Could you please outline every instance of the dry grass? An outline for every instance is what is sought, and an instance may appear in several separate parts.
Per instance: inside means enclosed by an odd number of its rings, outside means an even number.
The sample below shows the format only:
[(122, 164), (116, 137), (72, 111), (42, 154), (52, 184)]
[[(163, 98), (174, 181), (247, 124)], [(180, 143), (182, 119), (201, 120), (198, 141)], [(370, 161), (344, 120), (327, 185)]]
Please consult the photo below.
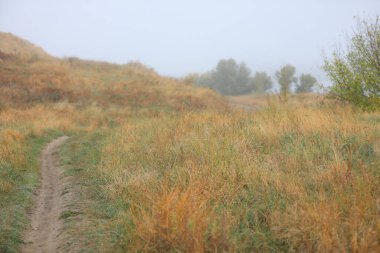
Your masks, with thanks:
[[(42, 59), (47, 60), (51, 60), (54, 58), (49, 55), (41, 48), (25, 40), (15, 36), (13, 34), (9, 33), (0, 32), (0, 48), (3, 53), (10, 55), (15, 55), (18, 57), (22, 58), (27, 61), (32, 61)], [(0, 59), (1, 61), (1, 56)]]
[[(279, 95), (269, 94), (248, 94), (250, 95), (232, 96), (228, 96), (227, 99), (231, 105), (236, 107), (251, 110), (256, 110), (261, 108), (273, 102), (277, 103), (281, 102), (281, 98)], [(314, 107), (319, 104), (328, 103), (332, 103), (332, 101), (326, 100), (324, 96), (319, 94), (311, 93), (304, 93), (302, 94), (290, 94), (290, 99), (287, 103), (293, 106), (310, 107)]]
[(224, 101), (219, 95), (207, 89), (198, 89), (174, 79), (161, 77), (152, 70), (137, 62), (121, 65), (92, 61), (81, 60), (73, 57), (65, 59), (61, 59), (50, 57), (38, 57), (31, 61), (28, 56), (46, 54), (40, 49), (28, 42), (9, 34), (0, 33), (0, 110), (6, 108), (23, 108), (40, 104), (67, 102), (78, 107), (85, 107), (95, 103), (102, 108), (116, 107), (129, 108), (136, 111), (146, 108), (157, 111), (161, 110), (176, 111), (201, 110), (211, 108), (218, 110), (226, 108)]
[(262, 252), (279, 251), (336, 252), (376, 252), (379, 248), (379, 220), (377, 203), (379, 196), (379, 154), (373, 150), (380, 137), (379, 125), (362, 119), (362, 115), (347, 107), (318, 109), (305, 107), (283, 106), (272, 103), (268, 107), (257, 113), (236, 112), (227, 114), (193, 113), (174, 119), (169, 118), (124, 125), (118, 130), (112, 132), (104, 148), (100, 170), (108, 182), (105, 188), (111, 198), (124, 201), (127, 206), (117, 223), (126, 227), (120, 245), (131, 252), (173, 252), (258, 251)]
[[(31, 155), (38, 156), (39, 149), (31, 153), (29, 140), (42, 137), (52, 130), (86, 136), (99, 134), (107, 138), (101, 147), (100, 162), (92, 165), (90, 174), (102, 177), (94, 188), (99, 188), (106, 204), (118, 208), (102, 225), (107, 232), (102, 238), (101, 245), (113, 245), (115, 251), (146, 252), (375, 252), (379, 250), (380, 221), (379, 216), (379, 189), (380, 115), (359, 113), (349, 107), (335, 106), (321, 98), (308, 94), (291, 98), (287, 105), (281, 105), (276, 98), (252, 97), (231, 98), (233, 102), (261, 108), (255, 113), (227, 109), (224, 99), (207, 89), (197, 89), (174, 79), (164, 78), (139, 63), (120, 65), (69, 58), (64, 60), (34, 56), (38, 50), (20, 39), (16, 44), (0, 45), (0, 198), (5, 205), (0, 213), (0, 251), (17, 251), (23, 226), (26, 209), (36, 185), (38, 165), (32, 170), (28, 163)], [(85, 226), (80, 231), (91, 230), (91, 222), (77, 222)], [(86, 154), (93, 164), (98, 154)], [(11, 45), (21, 48), (19, 54), (15, 54)]]
[[(84, 110), (78, 111), (72, 106), (66, 103), (61, 103), (53, 105), (40, 105), (27, 109), (5, 109), (0, 112), (0, 196), (4, 198), (1, 194), (11, 194), (13, 190), (18, 190), (14, 187), (18, 180), (22, 178), (24, 174), (29, 173), (31, 168), (27, 161), (28, 152), (26, 151), (30, 148), (28, 145), (28, 139), (45, 135), (47, 131), (51, 131), (72, 132), (77, 131), (88, 132), (101, 127), (108, 127), (109, 123), (106, 119), (105, 113), (97, 113), (94, 117), (94, 108), (89, 107)], [(115, 117), (114, 121), (119, 120)], [(121, 113), (118, 117), (122, 117)]]
[(226, 109), (226, 104), (222, 97), (207, 89), (197, 89), (176, 80), (162, 77), (142, 64), (135, 62), (123, 65), (81, 60), (77, 58), (58, 59), (47, 54), (40, 48), (24, 40), (10, 34), (0, 33), (0, 200), (2, 204), (0, 211), (0, 252), (17, 252), (21, 241), (22, 230), (27, 223), (26, 212), (38, 182), (38, 155), (45, 141), (58, 133), (69, 135), (85, 135), (113, 128), (136, 117), (149, 118), (157, 118), (164, 114), (172, 116), (183, 112), (204, 110), (219, 111)]
[[(175, 80), (161, 77), (152, 70), (139, 63), (134, 62), (124, 65), (119, 65), (102, 62), (87, 61), (76, 58), (58, 59), (49, 55), (40, 48), (22, 39), (7, 33), (0, 33), (0, 163), (7, 164), (15, 169), (21, 170), (27, 167), (25, 156), (26, 139), (35, 136), (42, 136), (49, 130), (68, 132), (90, 132), (118, 124), (133, 115), (153, 117), (157, 117), (163, 113), (174, 113), (183, 111), (208, 109), (221, 111), (227, 107), (222, 98), (209, 90), (196, 89)], [(12, 184), (7, 181), (7, 176), (3, 176), (0, 186), (3, 191), (9, 192)]]

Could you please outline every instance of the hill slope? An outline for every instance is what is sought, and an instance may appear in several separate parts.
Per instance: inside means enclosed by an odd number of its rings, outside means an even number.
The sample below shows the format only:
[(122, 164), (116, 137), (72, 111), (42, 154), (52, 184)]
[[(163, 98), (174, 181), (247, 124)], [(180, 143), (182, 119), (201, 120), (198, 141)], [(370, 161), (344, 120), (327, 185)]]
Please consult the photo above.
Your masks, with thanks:
[(14, 55), (20, 58), (27, 59), (50, 59), (54, 58), (47, 53), (41, 48), (21, 38), (9, 33), (0, 32), (0, 52), (10, 55)]
[(174, 79), (161, 77), (152, 70), (139, 63), (134, 62), (124, 65), (120, 65), (103, 62), (89, 61), (83, 60), (73, 57), (62, 59), (55, 58), (49, 55), (40, 48), (27, 41), (8, 33), (0, 33), (0, 100), (3, 106), (21, 107), (41, 103), (53, 103), (65, 101), (73, 104), (82, 106), (95, 103), (102, 108), (113, 106), (119, 106), (133, 108), (149, 108), (171, 110), (187, 110), (212, 108), (219, 109), (225, 106), (222, 97), (207, 89), (201, 89), (192, 87)]
[(61, 59), (50, 56), (40, 48), (27, 41), (8, 33), (0, 33), (0, 204), (0, 252), (19, 252), (23, 241), (23, 234), (30, 221), (27, 214), (33, 204), (33, 198), (40, 183), (39, 155), (44, 145), (54, 138), (63, 134), (71, 136), (75, 139), (81, 140), (91, 133), (102, 132), (106, 129), (113, 129), (124, 122), (131, 122), (168, 115), (175, 115), (190, 111), (211, 110), (220, 111), (225, 109), (226, 104), (223, 98), (210, 90), (196, 88), (174, 79), (162, 77), (152, 70), (139, 63), (134, 62), (122, 65), (84, 60), (73, 57)]

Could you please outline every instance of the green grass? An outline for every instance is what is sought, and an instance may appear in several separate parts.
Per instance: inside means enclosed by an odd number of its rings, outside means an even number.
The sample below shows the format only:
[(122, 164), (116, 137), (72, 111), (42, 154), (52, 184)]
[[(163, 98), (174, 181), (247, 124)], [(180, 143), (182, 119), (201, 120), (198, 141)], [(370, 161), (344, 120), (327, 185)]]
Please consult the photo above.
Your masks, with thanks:
[(138, 122), (129, 122), (109, 132), (101, 152), (101, 159), (96, 169), (102, 172), (106, 182), (99, 187), (110, 195), (110, 201), (119, 211), (106, 222), (116, 224), (107, 228), (119, 236), (116, 244), (122, 251), (141, 252), (196, 252), (193, 246), (199, 242), (204, 252), (219, 250), (243, 252), (328, 252), (340, 249), (350, 252), (366, 252), (376, 246), (376, 223), (379, 174), (378, 169), (379, 159), (376, 147), (379, 134), (377, 125), (359, 119), (360, 115), (346, 111), (336, 113), (320, 109), (305, 109), (281, 110), (235, 114), (189, 114), (181, 117), (149, 119)]
[(67, 192), (73, 191), (75, 196), (70, 200), (71, 204), (60, 217), (64, 219), (64, 228), (70, 235), (63, 246), (64, 249), (69, 252), (79, 249), (83, 252), (104, 252), (105, 249), (110, 250), (113, 246), (117, 236), (117, 231), (109, 228), (111, 225), (109, 221), (116, 217), (118, 213), (118, 208), (116, 203), (112, 203), (105, 194), (102, 188), (105, 184), (104, 180), (95, 169), (101, 161), (101, 149), (106, 135), (104, 130), (100, 130), (93, 133), (87, 134), (77, 134), (71, 138), (65, 143), (60, 151), (60, 157), (64, 167), (65, 176), (70, 176), (72, 179), (69, 188)]
[(32, 207), (34, 193), (39, 184), (39, 170), (40, 166), (39, 161), (39, 156), (43, 147), (51, 140), (63, 134), (57, 131), (49, 131), (42, 136), (31, 136), (26, 139), (26, 146), (25, 153), (27, 168), (15, 168), (11, 163), (1, 162), (0, 165), (0, 173), (1, 179), (9, 183), (13, 186), (9, 192), (5, 193), (0, 193), (0, 201), (1, 205), (0, 210), (0, 252), (5, 252), (9, 253), (14, 252), (18, 252), (21, 244), (23, 243), (22, 236), (23, 231), (30, 222), (27, 215), (28, 210)]

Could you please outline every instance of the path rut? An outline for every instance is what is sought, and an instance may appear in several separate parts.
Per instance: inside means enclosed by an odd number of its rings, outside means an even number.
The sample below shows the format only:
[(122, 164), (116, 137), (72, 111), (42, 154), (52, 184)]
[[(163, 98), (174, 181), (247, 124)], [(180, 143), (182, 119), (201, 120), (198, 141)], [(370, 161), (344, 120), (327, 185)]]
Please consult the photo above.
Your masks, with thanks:
[(57, 155), (58, 147), (70, 137), (62, 136), (47, 144), (42, 153), (41, 158), (41, 185), (36, 200), (35, 206), (31, 215), (31, 225), (27, 230), (24, 239), (25, 243), (22, 248), (22, 252), (27, 253), (37, 252), (44, 253), (57, 252), (61, 244), (62, 220), (59, 218), (64, 210), (64, 200), (62, 194), (63, 193), (62, 170), (58, 164), (59, 160)]

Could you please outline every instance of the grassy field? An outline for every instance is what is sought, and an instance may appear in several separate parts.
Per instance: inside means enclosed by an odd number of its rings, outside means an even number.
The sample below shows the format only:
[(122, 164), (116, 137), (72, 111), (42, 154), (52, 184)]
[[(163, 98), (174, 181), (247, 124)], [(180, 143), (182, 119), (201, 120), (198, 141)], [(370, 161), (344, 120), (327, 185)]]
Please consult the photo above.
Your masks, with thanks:
[[(256, 107), (254, 111), (230, 107), (224, 98), (208, 89), (198, 89), (174, 79), (164, 78), (139, 63), (120, 65), (80, 60), (76, 58), (56, 59), (16, 38), (2, 35), (0, 50), (0, 252), (18, 252), (22, 239), (22, 233), (28, 223), (27, 213), (32, 204), (33, 194), (37, 190), (39, 169), (38, 155), (46, 142), (63, 134), (72, 136), (59, 153), (65, 170), (65, 176), (71, 179), (70, 188), (76, 193), (68, 210), (61, 215), (69, 235), (63, 247), (68, 252), (347, 252), (377, 252), (380, 246), (380, 114), (360, 112), (346, 105), (338, 104), (319, 96), (307, 95), (291, 97), (289, 103), (282, 105), (275, 96), (263, 97), (252, 96), (229, 98), (232, 103)], [(21, 55), (12, 53), (12, 45), (18, 45)]]
[(225, 114), (204, 113), (191, 113), (179, 117), (144, 120), (137, 123), (127, 123), (107, 133), (101, 149), (98, 166), (94, 166), (103, 180), (102, 187), (108, 201), (117, 207), (117, 214), (106, 223), (112, 225), (108, 230), (119, 231), (108, 239), (114, 242), (114, 251), (149, 252), (309, 252), (374, 252), (378, 249), (379, 221), (379, 141), (380, 137), (379, 116), (360, 114), (347, 107), (310, 109), (272, 104), (259, 112), (251, 113), (237, 111)]

